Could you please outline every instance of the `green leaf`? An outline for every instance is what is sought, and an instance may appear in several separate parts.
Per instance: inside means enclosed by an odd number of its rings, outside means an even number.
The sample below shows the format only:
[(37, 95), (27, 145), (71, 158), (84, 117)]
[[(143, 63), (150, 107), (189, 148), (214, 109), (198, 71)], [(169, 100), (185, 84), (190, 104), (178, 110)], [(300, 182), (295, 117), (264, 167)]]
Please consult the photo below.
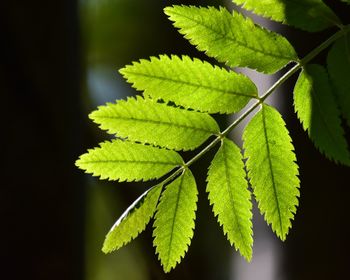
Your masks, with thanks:
[(252, 68), (265, 73), (273, 73), (285, 66), (289, 62), (298, 59), (296, 54), (293, 48), (287, 40), (282, 36), (255, 25), (251, 19), (247, 18), (236, 12), (232, 14), (222, 7), (218, 11), (215, 7), (201, 8), (191, 6), (175, 6), (165, 8), (165, 12), (174, 23), (174, 26), (180, 29), (180, 33), (185, 35), (186, 38), (201, 51), (205, 51), (207, 55), (216, 58), (218, 61), (223, 62), (232, 67), (240, 66)]
[(350, 5), (350, 0), (340, 0), (343, 2)]
[(196, 186), (195, 180), (190, 170), (186, 170), (182, 175), (167, 186), (161, 197), (155, 217), (154, 228), (154, 245), (161, 261), (164, 271), (168, 272), (178, 264), (184, 256), (187, 250), (193, 236), (193, 234), (197, 197), (198, 192)]
[(315, 32), (323, 30), (334, 25), (337, 25), (341, 23), (339, 19), (329, 7), (324, 4), (322, 0), (245, 0), (232, 0), (235, 4), (242, 5), (246, 9), (251, 11), (260, 16), (293, 26), (309, 32)]
[(285, 240), (287, 235), (298, 204), (299, 189), (298, 168), (291, 139), (281, 116), (277, 110), (267, 105), (263, 105), (259, 112), (253, 118), (248, 124), (245, 129), (243, 135), (245, 154), (247, 161), (248, 176), (251, 184), (261, 212), (265, 217), (268, 224), (271, 224), (273, 230), (281, 240)]
[(207, 190), (210, 203), (213, 207), (213, 211), (223, 229), (231, 245), (234, 244), (235, 248), (249, 261), (252, 256), (252, 246), (253, 242), (252, 233), (252, 210), (251, 196), (248, 188), (248, 184), (240, 150), (231, 140), (224, 139), (220, 148), (211, 163), (209, 168), (207, 182), (208, 180)]
[(120, 70), (122, 74), (135, 88), (156, 99), (162, 99), (165, 101), (172, 101), (176, 104), (188, 108), (211, 113), (234, 113), (240, 110), (248, 103), (250, 99), (257, 97), (257, 88), (246, 76), (214, 66), (206, 62), (195, 58), (193, 60), (187, 56), (180, 57), (172, 55), (170, 59), (167, 55), (162, 55), (158, 58), (152, 57), (148, 60), (141, 60)]
[(350, 81), (349, 77), (350, 71), (350, 37), (347, 36), (338, 40), (332, 47), (328, 54), (327, 61), (329, 74), (330, 76), (336, 97), (336, 100), (340, 107), (342, 114), (345, 118), (350, 127)]
[(308, 65), (301, 73), (295, 86), (294, 93), (294, 104), (295, 110), (302, 124), (305, 131), (307, 131), (309, 136), (319, 150), (328, 158), (346, 165), (350, 165), (350, 158), (346, 141), (344, 137), (344, 132), (341, 126), (340, 113), (334, 99), (326, 70), (321, 65)]
[(177, 150), (193, 150), (204, 142), (208, 137), (219, 132), (219, 127), (213, 118), (209, 115), (205, 113), (190, 111), (168, 106), (165, 104), (158, 103), (150, 99), (144, 99), (138, 95), (137, 99), (129, 97), (127, 101), (121, 100), (114, 104), (109, 103), (107, 106), (102, 106), (96, 111), (90, 114), (90, 118), (102, 128), (113, 134), (115, 133), (120, 137), (127, 138), (132, 141), (138, 141)]
[(118, 140), (109, 141), (101, 143), (99, 148), (92, 149), (88, 150), (88, 153), (82, 155), (76, 162), (76, 166), (95, 176), (100, 176), (100, 179), (106, 179), (124, 181), (134, 181), (147, 180), (159, 178), (173, 169), (183, 163), (182, 158), (176, 152), (149, 146)]
[(146, 226), (154, 214), (163, 186), (160, 184), (143, 193), (134, 203), (130, 205), (113, 226), (107, 235), (103, 245), (102, 251), (105, 253), (109, 253), (120, 248), (130, 242), (131, 240), (136, 238), (146, 227)]

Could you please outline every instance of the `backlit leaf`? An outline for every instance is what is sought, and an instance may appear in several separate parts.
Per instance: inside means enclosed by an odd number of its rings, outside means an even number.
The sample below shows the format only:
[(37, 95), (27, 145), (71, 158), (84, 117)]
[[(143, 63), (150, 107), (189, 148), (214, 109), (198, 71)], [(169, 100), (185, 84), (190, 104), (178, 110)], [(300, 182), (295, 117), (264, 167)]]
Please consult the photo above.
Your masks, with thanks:
[(213, 204), (213, 211), (223, 229), (231, 245), (233, 244), (247, 260), (250, 260), (252, 256), (252, 246), (253, 242), (252, 233), (252, 211), (251, 195), (248, 189), (248, 183), (246, 179), (246, 173), (244, 169), (244, 165), (240, 149), (229, 139), (224, 139), (219, 149), (211, 163), (209, 168), (207, 182), (208, 180), (207, 188), (210, 204)]
[(144, 94), (152, 97), (156, 99), (161, 99), (165, 101), (172, 101), (184, 107), (211, 113), (233, 113), (238, 111), (244, 107), (250, 99), (257, 97), (257, 88), (246, 76), (214, 66), (206, 62), (195, 58), (193, 60), (187, 56), (180, 57), (172, 55), (170, 58), (166, 55), (162, 55), (157, 58), (151, 56), (150, 60), (141, 60), (120, 70), (124, 77), (138, 90), (144, 91)]
[(175, 27), (179, 28), (180, 33), (201, 51), (205, 51), (207, 55), (216, 58), (218, 61), (223, 62), (232, 67), (238, 66), (251, 68), (266, 73), (273, 73), (282, 68), (291, 61), (298, 59), (294, 49), (284, 37), (276, 33), (271, 32), (259, 26), (255, 25), (253, 21), (236, 12), (231, 13), (224, 8), (217, 9), (213, 7), (203, 8), (205, 7), (183, 6), (174, 6), (165, 8), (165, 12), (174, 23)]
[(187, 250), (193, 236), (193, 231), (195, 224), (195, 216), (197, 197), (198, 192), (196, 186), (195, 180), (190, 170), (186, 170), (183, 174), (167, 186), (161, 197), (161, 199), (156, 211), (154, 226), (154, 245), (162, 265), (165, 272), (168, 272), (178, 264), (184, 256)]
[(102, 251), (105, 253), (109, 253), (120, 248), (128, 243), (133, 239), (137, 237), (146, 227), (146, 226), (154, 214), (159, 198), (162, 189), (162, 185), (158, 185), (149, 190), (144, 193), (132, 204), (128, 208), (117, 221), (113, 226), (107, 235), (103, 245)]
[(144, 99), (139, 96), (136, 98), (128, 98), (128, 100), (120, 100), (113, 104), (109, 103), (105, 106), (100, 106), (97, 110), (90, 114), (90, 118), (100, 125), (101, 128), (106, 130), (110, 133), (114, 133), (119, 137), (127, 138), (132, 141), (138, 141), (177, 150), (191, 150), (202, 144), (208, 137), (219, 132), (219, 127), (213, 118), (205, 113), (195, 112), (173, 107), (158, 103), (150, 99)]
[(84, 154), (76, 161), (76, 165), (81, 169), (85, 170), (87, 174), (90, 173), (94, 176), (100, 176), (100, 179), (106, 179), (124, 181), (132, 181), (149, 180), (159, 178), (183, 163), (182, 158), (176, 152), (149, 146), (118, 140), (114, 140), (110, 142), (107, 141), (100, 144), (100, 147), (88, 150), (88, 153)]
[(298, 204), (299, 189), (298, 168), (291, 139), (281, 116), (277, 110), (267, 105), (263, 105), (259, 111), (248, 124), (245, 129), (243, 135), (245, 154), (244, 154), (247, 159), (246, 165), (248, 170), (248, 175), (261, 213), (264, 214), (267, 223), (271, 225), (273, 230), (281, 240), (285, 240), (287, 235)]

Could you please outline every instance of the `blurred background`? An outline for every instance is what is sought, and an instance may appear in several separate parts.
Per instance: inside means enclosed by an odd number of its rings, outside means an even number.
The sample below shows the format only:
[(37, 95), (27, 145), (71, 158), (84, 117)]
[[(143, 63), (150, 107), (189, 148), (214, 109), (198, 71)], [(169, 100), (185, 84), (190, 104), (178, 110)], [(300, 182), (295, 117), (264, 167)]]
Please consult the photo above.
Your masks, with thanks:
[[(328, 161), (316, 151), (299, 124), (292, 107), (292, 91), (296, 76), (286, 83), (270, 102), (277, 106), (284, 117), (293, 139), (300, 168), (301, 190), (300, 205), (287, 241), (283, 243), (274, 236), (254, 207), (254, 254), (252, 263), (247, 264), (229, 244), (212, 213), (205, 194), (205, 179), (206, 169), (213, 153), (207, 155), (193, 167), (200, 194), (194, 239), (185, 258), (171, 274), (164, 274), (152, 247), (151, 226), (134, 241), (117, 252), (105, 256), (101, 251), (104, 236), (119, 216), (150, 184), (127, 184), (99, 181), (77, 169), (73, 164), (79, 155), (109, 137), (88, 120), (87, 114), (98, 106), (137, 93), (118, 75), (118, 69), (135, 60), (159, 54), (186, 54), (213, 62), (188, 43), (172, 26), (162, 11), (165, 6), (173, 4), (222, 5), (232, 8), (230, 1), (98, 0), (70, 0), (50, 1), (37, 0), (33, 1), (4, 1), (0, 8), (1, 52), (0, 78), (2, 133), (2, 179), (0, 199), (2, 244), (0, 279), (101, 280), (196, 279), (269, 280), (348, 279), (350, 272), (349, 186), (350, 170)], [(260, 18), (254, 18), (261, 24), (284, 34), (292, 43), (301, 57), (333, 33), (335, 28), (314, 35), (282, 26)], [(339, 15), (345, 23), (350, 23), (350, 8), (334, 0), (326, 1)], [(267, 88), (279, 75), (263, 76), (253, 72), (247, 72), (259, 85), (260, 90)], [(231, 119), (215, 116), (222, 127)], [(324, 63), (325, 53), (316, 58), (318, 63)], [(239, 129), (232, 137), (240, 143)]]

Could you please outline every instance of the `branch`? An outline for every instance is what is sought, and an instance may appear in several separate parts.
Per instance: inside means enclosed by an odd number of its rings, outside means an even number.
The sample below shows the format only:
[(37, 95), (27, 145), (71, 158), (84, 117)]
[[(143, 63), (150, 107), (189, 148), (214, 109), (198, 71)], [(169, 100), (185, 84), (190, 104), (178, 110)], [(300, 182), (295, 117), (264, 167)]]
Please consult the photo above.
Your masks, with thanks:
[(294, 74), (304, 66), (325, 49), (338, 39), (350, 32), (350, 25), (349, 25), (339, 27), (342, 28), (334, 34), (309, 53), (302, 59), (300, 60), (277, 81), (253, 104), (237, 119), (233, 122), (225, 129), (220, 133), (218, 134), (216, 138), (205, 147), (201, 151), (175, 171), (162, 182), (164, 184), (168, 183), (174, 179), (182, 172), (187, 168), (198, 160), (205, 154), (209, 151), (224, 138), (241, 122), (255, 110), (258, 106), (264, 102), (266, 98), (270, 96), (275, 90), (283, 84)]

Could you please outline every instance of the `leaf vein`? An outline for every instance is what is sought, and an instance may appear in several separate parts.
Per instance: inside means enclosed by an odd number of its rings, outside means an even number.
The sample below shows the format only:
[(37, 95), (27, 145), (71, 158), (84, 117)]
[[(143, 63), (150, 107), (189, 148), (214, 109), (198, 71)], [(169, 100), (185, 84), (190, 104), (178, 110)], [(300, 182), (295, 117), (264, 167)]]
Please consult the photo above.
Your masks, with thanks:
[(225, 90), (218, 88), (204, 85), (200, 84), (197, 84), (182, 80), (178, 80), (165, 77), (163, 77), (167, 75), (165, 73), (164, 76), (161, 76), (146, 74), (140, 72), (136, 72), (124, 70), (124, 73), (129, 74), (143, 76), (149, 78), (155, 78), (159, 79), (163, 81), (168, 81), (176, 83), (181, 83), (186, 85), (191, 86), (196, 88), (196, 91), (202, 88), (210, 90), (214, 90), (220, 92), (235, 95), (242, 96), (252, 98), (258, 98), (254, 95), (251, 95), (238, 92), (231, 91), (229, 90)]
[(281, 215), (278, 197), (277, 194), (276, 185), (274, 175), (273, 167), (271, 159), (271, 154), (270, 149), (269, 142), (266, 125), (265, 115), (265, 111), (263, 105), (262, 107), (262, 114), (263, 128), (264, 134), (266, 141), (266, 145), (268, 160), (269, 168), (271, 172), (272, 185), (273, 187), (274, 195), (277, 207), (278, 214), (280, 225), (281, 235), (283, 236), (282, 218)]
[[(99, 119), (115, 119), (126, 120), (142, 122), (149, 123), (159, 124), (171, 126), (175, 126), (181, 128), (191, 129), (197, 131), (202, 131), (208, 133), (214, 133), (217, 131), (210, 130), (203, 128), (186, 125), (173, 123), (174, 122), (159, 121), (146, 119), (128, 118), (124, 117), (104, 116), (99, 116)], [(155, 114), (158, 112), (154, 112)]]

